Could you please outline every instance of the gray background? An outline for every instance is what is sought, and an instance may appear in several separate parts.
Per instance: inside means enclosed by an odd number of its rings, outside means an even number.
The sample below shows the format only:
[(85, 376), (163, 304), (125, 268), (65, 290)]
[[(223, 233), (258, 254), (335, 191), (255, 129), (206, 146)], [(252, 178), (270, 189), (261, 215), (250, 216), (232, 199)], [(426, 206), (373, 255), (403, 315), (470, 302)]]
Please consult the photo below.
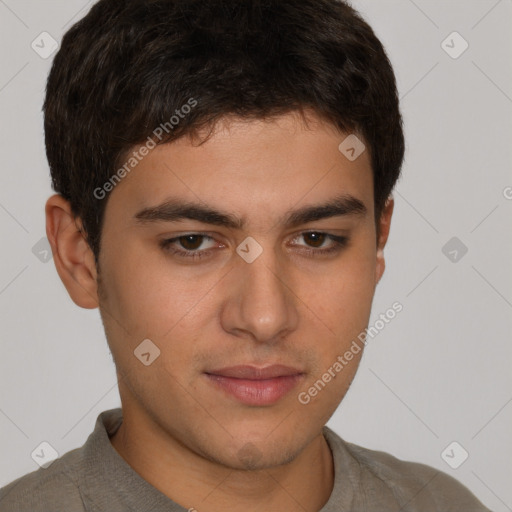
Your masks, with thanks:
[[(403, 304), (403, 311), (370, 342), (354, 384), (329, 424), (347, 440), (409, 460), (424, 462), (457, 477), (494, 511), (512, 510), (512, 441), (511, 330), (512, 318), (511, 225), (512, 201), (511, 144), (512, 126), (512, 1), (357, 0), (352, 3), (366, 17), (386, 47), (396, 72), (404, 115), (407, 149), (404, 175), (395, 192), (396, 208), (387, 253), (387, 269), (375, 297), (371, 323), (397, 300)], [(46, 30), (58, 41), (70, 25), (85, 14), (92, 3), (81, 0), (0, 0), (0, 146), (1, 150), (0, 225), (2, 240), (0, 279), (1, 348), (0, 443), (0, 486), (38, 467), (29, 454), (44, 440), (61, 454), (84, 443), (100, 411), (120, 405), (114, 368), (97, 311), (78, 309), (68, 297), (51, 260), (45, 262), (44, 246), (37, 245), (45, 235), (44, 202), (51, 193), (44, 149), (41, 108), (51, 58), (44, 60), (30, 46)], [(452, 469), (440, 455), (451, 442), (457, 441), (470, 455), (458, 469)], [(466, 52), (454, 60), (440, 45), (455, 30), (470, 44)], [(460, 39), (447, 39), (453, 53), (462, 48)], [(457, 255), (442, 247), (455, 236)], [(450, 459), (460, 458), (460, 448), (456, 448)], [(462, 256), (462, 243), (469, 251)]]

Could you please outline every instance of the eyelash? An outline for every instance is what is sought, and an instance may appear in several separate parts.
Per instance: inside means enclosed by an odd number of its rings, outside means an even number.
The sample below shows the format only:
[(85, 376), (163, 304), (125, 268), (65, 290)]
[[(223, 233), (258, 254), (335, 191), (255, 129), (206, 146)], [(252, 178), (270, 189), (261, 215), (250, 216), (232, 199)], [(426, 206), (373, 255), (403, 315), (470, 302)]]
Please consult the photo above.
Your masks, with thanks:
[[(213, 237), (202, 233), (188, 233), (178, 237), (162, 240), (160, 243), (161, 248), (170, 253), (179, 257), (188, 258), (196, 260), (209, 257), (211, 250), (204, 250), (200, 251), (196, 250), (182, 250), (171, 248), (171, 245), (179, 240), (190, 236), (199, 237), (206, 239), (213, 240)], [(309, 234), (324, 235), (333, 242), (333, 246), (328, 249), (320, 249), (308, 248), (302, 249), (302, 251), (313, 257), (331, 254), (340, 252), (343, 249), (348, 245), (349, 239), (344, 236), (337, 236), (329, 233), (318, 231), (308, 231), (300, 234), (296, 238)]]

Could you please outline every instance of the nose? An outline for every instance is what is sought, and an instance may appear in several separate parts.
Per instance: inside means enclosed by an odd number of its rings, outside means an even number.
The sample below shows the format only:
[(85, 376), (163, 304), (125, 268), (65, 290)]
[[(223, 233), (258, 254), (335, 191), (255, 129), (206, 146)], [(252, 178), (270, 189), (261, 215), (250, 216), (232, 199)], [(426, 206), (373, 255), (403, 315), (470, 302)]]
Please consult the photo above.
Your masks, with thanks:
[(297, 309), (297, 298), (293, 291), (289, 273), (283, 264), (280, 264), (272, 251), (268, 248), (261, 256), (251, 263), (240, 260), (236, 263), (236, 269), (230, 273), (230, 279), (228, 297), (222, 310), (221, 321), (224, 330), (239, 337), (249, 338), (258, 343), (274, 343), (297, 328), (299, 317)]

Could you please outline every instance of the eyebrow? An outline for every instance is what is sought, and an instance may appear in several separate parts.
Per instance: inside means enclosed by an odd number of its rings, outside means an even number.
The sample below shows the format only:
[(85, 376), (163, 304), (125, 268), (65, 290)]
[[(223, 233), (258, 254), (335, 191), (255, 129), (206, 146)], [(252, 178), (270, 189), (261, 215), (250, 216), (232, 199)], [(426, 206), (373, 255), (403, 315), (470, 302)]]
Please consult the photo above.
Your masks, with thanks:
[[(214, 209), (205, 205), (171, 198), (157, 206), (145, 208), (134, 215), (138, 223), (143, 224), (157, 222), (176, 222), (184, 220), (193, 220), (212, 225), (241, 230), (246, 226), (246, 219), (237, 217), (232, 214)], [(295, 227), (306, 223), (339, 216), (363, 216), (367, 215), (367, 209), (362, 201), (351, 195), (346, 194), (334, 198), (323, 204), (313, 205), (286, 212), (280, 220), (285, 227)]]

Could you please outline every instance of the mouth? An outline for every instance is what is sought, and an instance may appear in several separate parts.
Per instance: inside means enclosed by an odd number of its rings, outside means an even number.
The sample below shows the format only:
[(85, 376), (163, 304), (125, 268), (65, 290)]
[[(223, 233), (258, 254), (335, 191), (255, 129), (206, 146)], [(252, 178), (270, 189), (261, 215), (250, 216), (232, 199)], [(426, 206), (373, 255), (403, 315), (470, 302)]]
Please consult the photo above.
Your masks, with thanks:
[(302, 370), (284, 365), (272, 365), (260, 368), (248, 365), (239, 365), (205, 372), (205, 376), (214, 387), (240, 402), (247, 405), (258, 406), (272, 405), (277, 402), (290, 392), (304, 378), (305, 374)]

